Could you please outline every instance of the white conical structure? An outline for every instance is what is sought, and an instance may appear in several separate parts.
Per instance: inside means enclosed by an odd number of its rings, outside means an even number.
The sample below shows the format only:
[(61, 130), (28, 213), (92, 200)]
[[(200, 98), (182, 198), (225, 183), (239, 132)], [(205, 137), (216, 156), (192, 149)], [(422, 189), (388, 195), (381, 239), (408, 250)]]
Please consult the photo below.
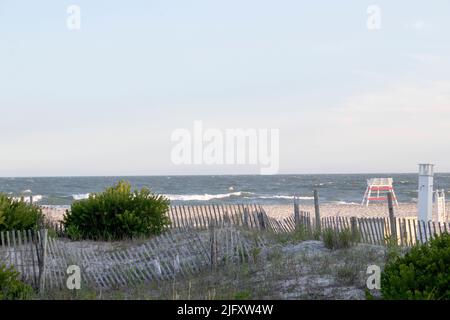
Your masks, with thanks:
[(432, 220), (433, 200), (433, 186), (434, 164), (419, 164), (419, 178), (418, 201), (418, 219), (424, 221), (428, 221)]

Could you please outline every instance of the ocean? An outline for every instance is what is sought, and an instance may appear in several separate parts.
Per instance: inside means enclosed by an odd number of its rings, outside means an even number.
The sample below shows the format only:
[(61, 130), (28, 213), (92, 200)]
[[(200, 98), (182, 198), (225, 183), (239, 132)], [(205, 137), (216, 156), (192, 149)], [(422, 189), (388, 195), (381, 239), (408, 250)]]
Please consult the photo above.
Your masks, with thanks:
[[(292, 203), (294, 194), (300, 196), (301, 202), (308, 203), (312, 202), (313, 189), (317, 189), (321, 202), (342, 204), (361, 203), (367, 184), (366, 180), (375, 177), (392, 177), (394, 181), (394, 189), (399, 202), (417, 202), (418, 174), (314, 174), (312, 175), (277, 175), (271, 176), (253, 175), (168, 176), (97, 177), (70, 177), (0, 178), (0, 192), (16, 197), (32, 195), (35, 202), (42, 205), (61, 206), (68, 206), (74, 201), (86, 198), (91, 193), (99, 192), (121, 180), (129, 181), (134, 188), (148, 187), (155, 193), (166, 195), (173, 204), (233, 204), (237, 203), (282, 204)], [(436, 173), (435, 178), (435, 189), (445, 189), (448, 195), (450, 188), (450, 173)]]

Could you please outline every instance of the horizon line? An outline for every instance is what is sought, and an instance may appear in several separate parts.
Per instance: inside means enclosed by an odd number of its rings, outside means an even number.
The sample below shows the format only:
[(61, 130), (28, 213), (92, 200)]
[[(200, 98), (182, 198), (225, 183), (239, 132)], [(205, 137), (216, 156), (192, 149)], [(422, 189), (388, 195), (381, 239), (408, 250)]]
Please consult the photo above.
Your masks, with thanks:
[[(337, 172), (331, 173), (282, 173), (270, 175), (256, 174), (148, 174), (140, 175), (134, 174), (126, 175), (41, 175), (43, 176), (37, 175), (11, 176), (0, 176), (0, 179), (4, 179), (17, 178), (21, 179), (24, 178), (97, 178), (120, 177), (174, 177), (217, 176), (263, 176), (268, 177), (272, 176), (313, 175), (373, 175), (377, 174), (382, 175), (395, 174), (393, 175), (406, 174), (418, 174), (418, 172), (366, 172), (354, 173), (345, 172), (341, 173)], [(434, 172), (434, 174), (450, 174), (450, 172)]]

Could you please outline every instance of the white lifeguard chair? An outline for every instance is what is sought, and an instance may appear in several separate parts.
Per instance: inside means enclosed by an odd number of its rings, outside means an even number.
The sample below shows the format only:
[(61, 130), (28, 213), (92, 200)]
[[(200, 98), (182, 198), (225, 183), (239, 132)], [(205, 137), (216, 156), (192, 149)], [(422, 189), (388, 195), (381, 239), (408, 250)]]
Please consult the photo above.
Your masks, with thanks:
[(387, 201), (387, 193), (391, 192), (394, 205), (398, 206), (398, 202), (394, 191), (393, 184), (393, 178), (373, 178), (367, 180), (367, 187), (361, 204), (368, 206), (371, 201)]
[(434, 210), (439, 222), (444, 223), (446, 222), (448, 218), (446, 212), (446, 207), (445, 190), (441, 189), (443, 190), (435, 190), (434, 193)]

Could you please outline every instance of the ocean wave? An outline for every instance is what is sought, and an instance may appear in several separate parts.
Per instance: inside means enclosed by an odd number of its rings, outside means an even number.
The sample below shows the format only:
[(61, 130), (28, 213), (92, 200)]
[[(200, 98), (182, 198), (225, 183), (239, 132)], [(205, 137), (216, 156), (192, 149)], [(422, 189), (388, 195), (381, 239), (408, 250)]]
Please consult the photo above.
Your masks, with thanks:
[(331, 185), (335, 183), (332, 181), (327, 181), (329, 182), (324, 182), (316, 184), (314, 185), (318, 186)]
[[(33, 195), (32, 198), (33, 203), (41, 202), (44, 197), (41, 195)], [(23, 198), (23, 202), (28, 203), (30, 202), (30, 196), (24, 196)], [(13, 197), (13, 199), (17, 201), (21, 201), (22, 199), (22, 197)]]
[(207, 201), (215, 199), (220, 199), (234, 197), (241, 197), (245, 195), (249, 195), (253, 193), (238, 191), (240, 192), (235, 192), (223, 194), (204, 194), (184, 195), (180, 195), (166, 194), (165, 197), (166, 197), (170, 200), (177, 201)]
[[(294, 198), (294, 196), (282, 195), (272, 195), (270, 196), (260, 196), (257, 198), (262, 199), (284, 199), (293, 200)], [(305, 196), (299, 196), (298, 199), (303, 200), (313, 200), (314, 198), (315, 197)]]
[(88, 199), (90, 194), (88, 193), (84, 193), (86, 194), (73, 194), (72, 197), (74, 200), (79, 200)]
[(339, 201), (333, 201), (331, 202), (339, 205), (360, 205), (360, 203), (353, 202)]

